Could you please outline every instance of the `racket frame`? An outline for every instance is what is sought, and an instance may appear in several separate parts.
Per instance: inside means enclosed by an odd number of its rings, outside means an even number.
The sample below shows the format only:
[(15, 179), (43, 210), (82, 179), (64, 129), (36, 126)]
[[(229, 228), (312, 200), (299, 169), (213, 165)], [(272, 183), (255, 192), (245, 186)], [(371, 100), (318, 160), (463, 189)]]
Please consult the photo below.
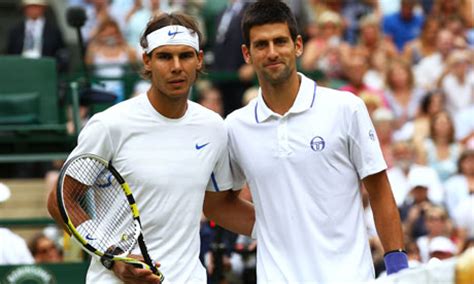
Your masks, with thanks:
[[(129, 185), (115, 168), (113, 167), (111, 162), (109, 162), (97, 155), (86, 153), (73, 157), (66, 162), (62, 168), (58, 180), (56, 193), (57, 197), (57, 202), (60, 213), (67, 228), (73, 237), (74, 240), (78, 242), (87, 253), (93, 256), (105, 257), (114, 261), (122, 261), (139, 268), (148, 269), (153, 271), (153, 273), (160, 277), (162, 283), (164, 279), (163, 274), (158, 270), (150, 256), (143, 237), (139, 211)], [(108, 169), (118, 182), (126, 197), (132, 213), (134, 225), (138, 227), (137, 233), (134, 237), (135, 243), (131, 246), (132, 248), (138, 243), (141, 252), (145, 262), (126, 256), (131, 252), (127, 251), (121, 254), (113, 255), (99, 250), (90, 244), (88, 242), (78, 231), (70, 219), (65, 207), (63, 200), (63, 194), (62, 190), (63, 186), (63, 182), (66, 177), (68, 167), (76, 160), (85, 158), (89, 158), (100, 162)]]

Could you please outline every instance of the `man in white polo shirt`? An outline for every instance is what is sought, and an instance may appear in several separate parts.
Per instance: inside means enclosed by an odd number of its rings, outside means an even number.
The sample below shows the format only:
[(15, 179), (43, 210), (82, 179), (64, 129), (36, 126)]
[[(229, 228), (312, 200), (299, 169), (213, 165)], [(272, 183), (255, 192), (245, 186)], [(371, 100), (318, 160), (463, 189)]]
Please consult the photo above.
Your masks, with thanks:
[(376, 227), (386, 253), (385, 258), (388, 275), (407, 267), (407, 258), (403, 250), (403, 238), (399, 216), (385, 171), (386, 167), (374, 129), (363, 101), (355, 95), (318, 86), (314, 81), (297, 72), (296, 61), (303, 51), (302, 37), (297, 34), (295, 20), (287, 6), (280, 1), (264, 0), (252, 4), (245, 12), (242, 25), (244, 37), (243, 55), (247, 63), (252, 64), (257, 74), (260, 86), (259, 95), (245, 107), (230, 114), (226, 119), (228, 129), (231, 160), (235, 188), (241, 188), (246, 181), (251, 191), (256, 212), (256, 224), (254, 230), (258, 244), (257, 255), (257, 279), (259, 283), (306, 283), (361, 282), (374, 278), (374, 270), (366, 231), (359, 187), (361, 179), (368, 192), (375, 219)]
[[(199, 46), (200, 33), (191, 17), (181, 14), (163, 14), (149, 21), (142, 38), (144, 76), (151, 80), (151, 87), (147, 92), (118, 104), (92, 117), (79, 136), (78, 145), (71, 153), (71, 157), (83, 153), (92, 153), (111, 161), (131, 187), (139, 210), (145, 238), (151, 257), (161, 264), (160, 269), (168, 283), (207, 283), (206, 272), (199, 259), (200, 242), (199, 235), (201, 213), (203, 209), (206, 216), (222, 226), (237, 233), (250, 235), (254, 221), (254, 212), (251, 204), (238, 198), (238, 192), (231, 191), (232, 183), (227, 146), (227, 133), (222, 118), (216, 113), (188, 100), (189, 91), (203, 63), (203, 53)], [(110, 263), (93, 258), (87, 274), (87, 283), (159, 283), (159, 278), (146, 269), (139, 269), (122, 262)], [(61, 224), (61, 218), (57, 209), (55, 192), (49, 197), (49, 211)], [(138, 246), (132, 253), (140, 254)]]

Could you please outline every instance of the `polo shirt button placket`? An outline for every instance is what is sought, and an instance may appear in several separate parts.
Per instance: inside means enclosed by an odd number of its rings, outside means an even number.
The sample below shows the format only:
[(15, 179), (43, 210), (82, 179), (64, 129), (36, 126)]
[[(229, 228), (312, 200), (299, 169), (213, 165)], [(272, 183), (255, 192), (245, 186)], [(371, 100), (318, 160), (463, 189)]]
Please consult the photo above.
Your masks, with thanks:
[(284, 157), (289, 156), (290, 152), (290, 150), (288, 138), (288, 129), (287, 125), (288, 121), (288, 117), (284, 116), (279, 120), (278, 131), (278, 153), (280, 157)]

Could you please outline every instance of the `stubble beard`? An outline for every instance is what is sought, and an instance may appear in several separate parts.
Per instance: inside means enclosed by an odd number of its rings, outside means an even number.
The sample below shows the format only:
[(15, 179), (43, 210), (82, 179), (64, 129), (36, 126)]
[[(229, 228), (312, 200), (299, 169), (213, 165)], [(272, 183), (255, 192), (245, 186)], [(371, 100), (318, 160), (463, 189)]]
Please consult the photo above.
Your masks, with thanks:
[(291, 68), (285, 65), (283, 69), (284, 70), (282, 70), (278, 72), (269, 72), (265, 70), (264, 70), (262, 74), (265, 80), (271, 84), (272, 85), (279, 85), (286, 82), (290, 77), (292, 72)]

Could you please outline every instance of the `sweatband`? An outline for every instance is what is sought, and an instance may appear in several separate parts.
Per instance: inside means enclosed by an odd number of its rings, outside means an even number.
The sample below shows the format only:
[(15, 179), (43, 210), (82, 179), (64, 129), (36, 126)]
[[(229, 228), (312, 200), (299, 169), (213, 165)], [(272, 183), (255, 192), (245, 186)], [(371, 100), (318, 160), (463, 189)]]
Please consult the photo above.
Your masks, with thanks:
[(398, 251), (393, 251), (389, 252), (384, 255), (384, 260), (386, 268), (387, 275), (388, 275), (399, 272), (400, 270), (408, 268), (408, 260), (407, 255), (404, 251), (400, 251), (396, 250)]
[(156, 48), (165, 45), (187, 45), (194, 48), (199, 53), (199, 37), (197, 32), (180, 25), (169, 25), (171, 26), (166, 26), (150, 33), (146, 37), (148, 44), (146, 51), (147, 54), (149, 54)]

